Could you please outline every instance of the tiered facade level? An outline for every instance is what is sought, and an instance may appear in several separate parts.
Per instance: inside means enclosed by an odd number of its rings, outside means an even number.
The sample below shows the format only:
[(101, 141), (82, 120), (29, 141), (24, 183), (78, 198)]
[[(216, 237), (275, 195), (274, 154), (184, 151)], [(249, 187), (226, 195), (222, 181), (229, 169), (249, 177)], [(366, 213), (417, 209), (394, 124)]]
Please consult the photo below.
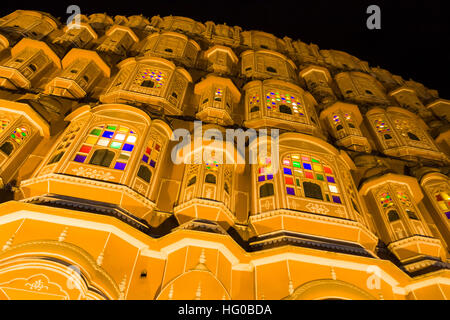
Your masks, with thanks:
[[(104, 14), (81, 15), (79, 28), (65, 26), (47, 13), (19, 10), (0, 19), (0, 178), (2, 202), (0, 206), (0, 298), (5, 299), (441, 299), (450, 299), (450, 183), (448, 172), (450, 149), (450, 103), (419, 83), (402, 78), (341, 51), (319, 49), (316, 45), (212, 22), (201, 23), (185, 17), (108, 16)], [(260, 129), (279, 129), (279, 151), (271, 150), (255, 164), (241, 162), (232, 142), (216, 145), (193, 138), (194, 151), (222, 151), (230, 161), (222, 163), (213, 156), (199, 163), (173, 163), (171, 155), (177, 142), (170, 138), (177, 128), (193, 133), (196, 119), (203, 122), (203, 130), (256, 129), (260, 137), (246, 141), (247, 149), (265, 144)], [(177, 156), (186, 160), (191, 154), (182, 154)], [(275, 171), (274, 156), (280, 167)]]

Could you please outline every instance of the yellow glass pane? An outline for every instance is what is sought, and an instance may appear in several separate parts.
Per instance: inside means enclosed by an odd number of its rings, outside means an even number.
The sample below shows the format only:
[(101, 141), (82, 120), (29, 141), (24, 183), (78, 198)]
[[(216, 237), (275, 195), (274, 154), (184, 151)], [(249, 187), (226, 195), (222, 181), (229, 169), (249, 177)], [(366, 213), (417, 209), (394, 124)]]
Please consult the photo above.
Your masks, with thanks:
[(118, 131), (120, 132), (124, 132), (126, 133), (130, 130), (126, 127), (121, 126)]
[(323, 171), (322, 166), (317, 164), (313, 164), (313, 167), (314, 171), (321, 172)]
[(447, 210), (447, 206), (445, 202), (441, 202), (440, 200), (439, 205), (442, 210)]
[(98, 137), (91, 136), (87, 138), (86, 141), (87, 144), (92, 144), (92, 145), (96, 144), (96, 143), (98, 139)]

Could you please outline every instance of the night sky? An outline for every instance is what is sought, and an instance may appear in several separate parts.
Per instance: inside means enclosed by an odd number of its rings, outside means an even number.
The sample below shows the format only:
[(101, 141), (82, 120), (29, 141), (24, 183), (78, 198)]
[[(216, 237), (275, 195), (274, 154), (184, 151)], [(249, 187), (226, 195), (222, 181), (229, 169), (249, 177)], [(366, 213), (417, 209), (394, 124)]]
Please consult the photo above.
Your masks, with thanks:
[[(24, 9), (45, 11), (56, 17), (60, 17), (62, 22), (66, 21), (68, 16), (66, 10), (69, 5), (76, 4), (80, 6), (82, 13), (87, 15), (99, 12), (105, 12), (112, 16), (142, 14), (149, 18), (158, 14), (162, 17), (170, 14), (189, 17), (201, 22), (212, 21), (216, 23), (225, 23), (232, 26), (239, 25), (244, 30), (259, 30), (272, 33), (281, 38), (286, 35), (293, 39), (299, 39), (307, 43), (315, 43), (322, 49), (333, 49), (345, 51), (363, 60), (368, 61), (371, 66), (379, 66), (401, 76), (405, 79), (412, 79), (422, 83), (429, 88), (438, 90), (442, 98), (450, 99), (450, 1), (438, 1), (434, 0), (420, 1), (393, 0), (389, 1), (309, 0), (285, 1), (281, 0), (235, 1), (147, 0), (131, 1), (127, 0), (95, 1), (64, 0), (60, 1), (16, 1), (4, 0), (0, 6), (0, 15), (5, 15), (17, 9)], [(381, 7), (381, 30), (368, 30), (366, 26), (367, 15), (366, 10), (371, 3)]]

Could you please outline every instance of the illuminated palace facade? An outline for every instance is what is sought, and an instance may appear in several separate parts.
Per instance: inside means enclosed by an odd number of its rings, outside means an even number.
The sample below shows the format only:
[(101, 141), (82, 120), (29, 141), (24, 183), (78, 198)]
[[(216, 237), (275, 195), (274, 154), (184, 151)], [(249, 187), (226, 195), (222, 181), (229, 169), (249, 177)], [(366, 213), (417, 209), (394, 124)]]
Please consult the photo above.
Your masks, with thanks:
[[(437, 92), (340, 51), (319, 49), (315, 44), (212, 22), (201, 23), (185, 17), (81, 15), (79, 27), (68, 27), (47, 13), (19, 10), (0, 18), (0, 299), (364, 299), (450, 299), (450, 183), (448, 172), (450, 161), (450, 101), (440, 98)], [(177, 128), (193, 133), (195, 120), (202, 121), (203, 130), (254, 129), (260, 136), (246, 141), (246, 150), (266, 143), (260, 129), (279, 129), (279, 147), (276, 153), (271, 149), (255, 163), (240, 161), (236, 142), (214, 144), (193, 139), (194, 151), (210, 151), (211, 158), (199, 162), (172, 161), (172, 151), (178, 142), (170, 139)], [(225, 163), (214, 158), (218, 149), (230, 160)], [(189, 154), (181, 151), (176, 158), (187, 159)], [(275, 171), (273, 153), (280, 167)]]

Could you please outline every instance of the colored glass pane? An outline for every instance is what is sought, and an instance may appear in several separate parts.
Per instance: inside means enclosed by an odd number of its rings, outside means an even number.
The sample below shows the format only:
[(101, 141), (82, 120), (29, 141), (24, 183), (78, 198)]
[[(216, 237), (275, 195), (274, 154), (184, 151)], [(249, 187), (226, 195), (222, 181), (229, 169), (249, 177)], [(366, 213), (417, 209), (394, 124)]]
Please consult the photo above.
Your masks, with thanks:
[(142, 160), (143, 162), (148, 163), (149, 157), (145, 154), (144, 153)]
[(104, 131), (102, 135), (102, 137), (110, 139), (113, 137), (114, 133), (114, 131)]
[(335, 181), (334, 177), (328, 176), (326, 177), (328, 182), (331, 183), (335, 183)]
[(323, 170), (322, 171), (322, 166), (317, 164), (313, 164), (313, 167), (314, 171), (322, 172)]
[(311, 161), (314, 163), (320, 163), (320, 161), (316, 159), (312, 158)]
[(341, 200), (339, 196), (332, 195), (333, 202), (335, 203), (342, 204)]
[(114, 169), (120, 170), (124, 170), (126, 166), (126, 163), (118, 162), (117, 161), (114, 167)]
[(286, 187), (287, 194), (290, 195), (295, 195), (295, 189), (290, 187)]
[(156, 163), (154, 160), (150, 160), (150, 165), (151, 167), (155, 167)]
[(301, 168), (301, 166), (300, 162), (296, 161), (293, 161), (293, 167), (297, 168)]
[(292, 173), (291, 169), (287, 168), (283, 168), (284, 174), (292, 175)]
[(84, 163), (84, 162), (86, 158), (86, 156), (80, 155), (76, 155), (74, 160), (75, 162)]
[(265, 176), (259, 176), (258, 179), (259, 182), (265, 181)]
[(116, 149), (120, 149), (120, 148), (122, 144), (122, 143), (114, 141), (112, 143), (111, 141), (110, 148)]
[(323, 169), (325, 173), (329, 174), (333, 174), (332, 169), (330, 167), (324, 166), (323, 165)]
[(101, 134), (102, 130), (100, 129), (93, 129), (90, 134), (92, 135), (99, 136)]
[(314, 179), (312, 172), (305, 172), (305, 177), (310, 179)]
[(87, 138), (85, 143), (93, 145), (97, 143), (98, 138), (96, 137), (90, 136), (92, 137), (89, 137)]
[(291, 185), (293, 185), (294, 184), (293, 179), (292, 177), (285, 177), (285, 183)]
[(80, 150), (79, 152), (84, 153), (89, 153), (91, 151), (92, 147), (92, 146), (83, 145)]
[(102, 138), (98, 140), (97, 144), (101, 146), (108, 146), (110, 140)]
[(115, 135), (114, 139), (121, 141), (125, 140), (126, 135), (122, 133), (119, 133)]
[(316, 174), (316, 179), (322, 181), (324, 181), (324, 176), (321, 174)]
[(134, 146), (135, 145), (128, 144), (124, 144), (123, 149), (121, 150), (126, 151), (132, 152), (131, 151), (133, 150)]
[(132, 135), (128, 136), (127, 140), (125, 141), (128, 143), (133, 143), (133, 144), (135, 143), (137, 139), (136, 136), (130, 136)]
[(333, 185), (329, 185), (329, 190), (334, 193), (338, 193), (338, 191), (337, 187)]
[(267, 176), (267, 180), (272, 180), (273, 179), (273, 175), (272, 174), (268, 174)]
[(311, 164), (307, 163), (303, 163), (303, 165), (304, 169), (311, 170), (312, 170), (312, 168)]

